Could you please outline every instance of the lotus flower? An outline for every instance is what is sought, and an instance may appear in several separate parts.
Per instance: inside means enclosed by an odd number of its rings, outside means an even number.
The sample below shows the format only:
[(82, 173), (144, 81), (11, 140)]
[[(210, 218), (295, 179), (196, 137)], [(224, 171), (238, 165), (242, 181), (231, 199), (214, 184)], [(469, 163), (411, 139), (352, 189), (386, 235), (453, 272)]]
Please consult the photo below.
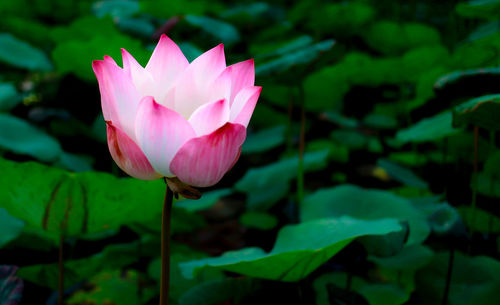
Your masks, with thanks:
[(261, 91), (261, 87), (254, 86), (254, 63), (252, 59), (226, 67), (223, 44), (216, 46), (189, 63), (177, 45), (165, 35), (163, 35), (144, 69), (126, 50), (122, 49), (123, 68), (119, 67), (111, 57), (105, 55), (104, 60), (93, 61), (93, 68), (99, 83), (103, 114), (107, 124), (107, 134), (108, 146), (113, 159), (121, 169), (131, 176), (145, 180), (151, 180), (163, 177), (176, 177), (181, 181), (191, 186), (206, 187), (216, 184), (235, 163), (239, 157), (242, 145), (246, 137), (246, 129)]

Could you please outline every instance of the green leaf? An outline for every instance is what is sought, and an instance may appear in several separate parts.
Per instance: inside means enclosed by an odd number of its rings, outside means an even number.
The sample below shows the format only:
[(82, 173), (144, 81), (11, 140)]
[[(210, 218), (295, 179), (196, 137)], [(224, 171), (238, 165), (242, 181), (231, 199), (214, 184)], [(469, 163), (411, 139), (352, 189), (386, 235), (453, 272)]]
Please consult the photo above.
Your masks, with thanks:
[[(498, 303), (498, 288), (500, 284), (500, 262), (492, 258), (483, 256), (467, 257), (459, 252), (455, 251), (449, 295), (449, 305), (456, 305), (476, 304), (489, 305), (493, 305)], [(417, 272), (417, 293), (418, 297), (426, 300), (429, 304), (434, 303), (440, 303), (442, 299), (442, 294), (445, 288), (449, 257), (449, 253), (437, 253), (431, 263)]]
[(91, 163), (93, 161), (91, 157), (84, 156), (72, 154), (67, 152), (62, 152), (59, 161), (55, 165), (60, 167), (74, 172), (78, 172), (91, 171), (92, 167)]
[(189, 4), (188, 6), (184, 0), (143, 0), (139, 2), (141, 7), (141, 11), (146, 12), (156, 17), (163, 19), (168, 18), (172, 16), (181, 15), (191, 14), (202, 15), (210, 12), (217, 14), (224, 10), (224, 6), (217, 2), (213, 2), (209, 3), (203, 0), (190, 0)]
[[(137, 261), (137, 257), (140, 241), (124, 244), (115, 244), (105, 247), (103, 251), (96, 254), (90, 257), (76, 260), (64, 261), (64, 283), (65, 287), (70, 287), (79, 282), (93, 276), (102, 271), (118, 269), (128, 265)], [(21, 278), (37, 284), (41, 286), (50, 288), (55, 290), (58, 286), (58, 263), (51, 264), (43, 264), (24, 266), (19, 269), (18, 274)]]
[(389, 176), (405, 185), (418, 188), (424, 189), (428, 188), (428, 184), (416, 175), (410, 170), (403, 167), (398, 164), (385, 159), (380, 159), (377, 161), (377, 165), (384, 169)]
[(213, 37), (217, 41), (221, 41), (224, 43), (229, 45), (238, 42), (240, 39), (240, 35), (237, 29), (232, 25), (228, 23), (208, 17), (203, 16), (187, 15), (184, 19), (191, 25), (199, 28)]
[(496, 33), (474, 41), (457, 46), (451, 57), (451, 64), (454, 69), (470, 69), (497, 66), (500, 62), (500, 57), (498, 53), (500, 37), (500, 33)]
[(407, 128), (397, 131), (396, 138), (399, 144), (403, 144), (411, 142), (417, 143), (438, 140), (458, 132), (461, 130), (453, 128), (452, 123), (452, 113), (448, 111), (431, 117), (423, 119), (415, 124)]
[(62, 152), (61, 148), (57, 140), (46, 134), (22, 119), (6, 114), (0, 113), (0, 148), (11, 151), (18, 154), (28, 155), (45, 162), (52, 162), (57, 160), (60, 156)]
[(404, 198), (393, 194), (387, 191), (372, 189), (365, 189), (352, 185), (341, 185), (335, 187), (319, 190), (305, 198), (300, 211), (300, 217), (302, 221), (306, 221), (326, 217), (339, 217), (345, 215), (355, 218), (369, 220), (389, 218), (395, 218), (404, 221), (409, 221), (410, 232), (407, 244), (415, 244), (424, 241), (430, 233), (430, 229), (423, 214), (412, 206), (411, 202)]
[(72, 173), (56, 168), (45, 166), (34, 162), (18, 163), (0, 159), (0, 170), (3, 174), (0, 178), (0, 206), (5, 208), (10, 214), (23, 220), (29, 225), (44, 230), (53, 235), (79, 236), (83, 234), (91, 234), (101, 232), (127, 224), (138, 223), (148, 224), (160, 219), (164, 189), (164, 185), (161, 181), (149, 182), (129, 178), (125, 179), (119, 179), (109, 174), (96, 172)]
[(360, 288), (360, 293), (368, 300), (371, 305), (399, 305), (404, 304), (408, 301), (410, 297), (409, 293), (406, 292), (395, 284), (391, 283), (379, 283), (375, 284), (368, 284)]
[(478, 97), (461, 104), (454, 109), (453, 114), (453, 126), (457, 127), (468, 126), (477, 126), (489, 130), (497, 131), (500, 130), (500, 125), (498, 118), (500, 115), (500, 93), (495, 95), (489, 95)]
[(231, 194), (231, 189), (221, 189), (203, 193), (202, 198), (195, 200), (186, 199), (175, 201), (175, 206), (186, 210), (189, 212), (193, 212), (209, 208), (215, 204), (220, 198)]
[[(398, 305), (403, 304), (408, 300), (410, 295), (400, 287), (394, 283), (371, 283), (358, 276), (353, 276), (351, 280), (351, 290), (355, 291), (364, 297), (370, 305)], [(335, 272), (337, 273), (331, 273), (323, 274), (314, 281), (313, 286), (316, 293), (316, 305), (322, 305), (331, 304), (329, 301), (329, 285), (334, 285), (343, 288), (346, 286), (348, 274), (344, 273)]]
[(154, 35), (155, 31), (155, 27), (151, 21), (139, 18), (122, 18), (117, 21), (118, 28), (124, 32), (137, 36), (148, 37), (148, 38)]
[(310, 74), (305, 78), (303, 83), (304, 87), (305, 103), (305, 108), (310, 111), (322, 111), (338, 110), (340, 107), (344, 96), (350, 89), (349, 75), (343, 68), (337, 65), (322, 68), (315, 71)]
[(311, 62), (317, 58), (321, 53), (327, 51), (331, 49), (335, 43), (334, 40), (327, 40), (305, 47), (277, 58), (256, 66), (255, 73), (259, 76), (267, 76), (278, 73), (282, 73), (296, 66), (306, 64)]
[(275, 228), (279, 220), (273, 215), (268, 213), (260, 212), (253, 212), (249, 211), (241, 215), (240, 221), (245, 227), (258, 229), (261, 230), (269, 230)]
[(390, 21), (379, 21), (372, 25), (365, 34), (365, 40), (372, 48), (385, 54), (400, 54), (406, 50), (421, 46), (438, 44), (440, 41), (440, 36), (437, 30), (427, 25), (418, 23), (406, 23), (400, 24)]
[(471, 0), (466, 2), (461, 2), (457, 4), (456, 9), (457, 14), (462, 17), (478, 19), (497, 20), (500, 13), (500, 1), (496, 0)]
[(92, 304), (104, 304), (111, 301), (115, 304), (129, 305), (144, 304), (154, 296), (157, 292), (149, 287), (145, 287), (141, 285), (140, 276), (136, 271), (129, 270), (125, 272), (118, 270), (103, 272), (93, 277), (86, 283), (85, 287), (75, 292), (67, 301), (67, 305)]
[(418, 80), (420, 76), (439, 66), (446, 66), (449, 61), (450, 55), (448, 50), (443, 45), (432, 45), (430, 46), (424, 46), (407, 51), (403, 56), (401, 60), (402, 69), (404, 72), (405, 79), (413, 82)]
[(191, 62), (203, 53), (203, 51), (193, 44), (189, 42), (182, 42), (178, 44), (178, 45), (181, 50), (188, 60), (190, 62)]
[[(24, 16), (24, 17), (17, 14), (6, 14), (3, 11), (4, 15), (2, 19), (2, 27), (3, 31), (7, 32), (21, 40), (36, 46), (45, 46), (50, 45), (50, 26), (35, 19), (31, 17)], [(21, 3), (23, 1), (18, 1)]]
[(336, 141), (346, 146), (350, 149), (355, 150), (366, 148), (369, 144), (372, 138), (356, 130), (347, 130), (341, 129), (339, 130), (335, 130), (331, 133), (330, 137)]
[(221, 279), (208, 281), (193, 287), (182, 296), (179, 301), (179, 305), (212, 305), (224, 303), (228, 301), (232, 301), (236, 304), (239, 304), (242, 298), (258, 290), (260, 284), (257, 280), (249, 278), (229, 278), (225, 279)]
[(262, 130), (256, 133), (249, 133), (245, 142), (242, 148), (242, 153), (245, 154), (260, 153), (271, 149), (283, 144), (285, 141), (285, 136), (286, 126), (282, 125)]
[(259, 248), (246, 248), (241, 250), (228, 252), (219, 257), (203, 259), (180, 264), (183, 274), (190, 279), (202, 268), (209, 267), (237, 273), (253, 277), (284, 281), (297, 281), (305, 277), (341, 250), (355, 238), (367, 235), (382, 235), (402, 230), (396, 219), (387, 219), (370, 221), (358, 220), (347, 217), (314, 220), (296, 225), (286, 226), (280, 231), (273, 249), (268, 253)]
[(93, 14), (100, 18), (101, 18), (107, 15), (120, 18), (130, 17), (139, 12), (140, 8), (139, 2), (135, 1), (123, 0), (108, 0), (106, 1), (98, 1), (93, 3), (92, 8)]
[(405, 246), (400, 252), (393, 256), (387, 257), (383, 257), (369, 256), (368, 259), (374, 262), (378, 265), (384, 268), (398, 270), (415, 270), (419, 269), (429, 263), (435, 253), (429, 248), (422, 245), (416, 244), (414, 245)]
[(276, 56), (283, 56), (291, 52), (299, 50), (306, 47), (310, 46), (313, 41), (312, 37), (307, 35), (303, 35), (285, 42), (281, 42), (272, 44), (265, 47), (258, 45), (260, 47), (255, 49), (256, 53), (255, 58), (260, 58), (258, 59)]
[(343, 116), (341, 113), (337, 112), (330, 111), (326, 111), (324, 114), (327, 120), (332, 122), (342, 127), (347, 128), (355, 129), (360, 127), (360, 123), (355, 119), (348, 117)]
[(363, 123), (367, 126), (372, 128), (381, 129), (391, 129), (396, 128), (398, 123), (396, 119), (393, 117), (385, 115), (372, 113), (368, 115), (363, 119)]
[(145, 49), (140, 41), (122, 33), (117, 29), (112, 19), (108, 18), (99, 19), (91, 16), (87, 16), (77, 19), (67, 26), (62, 26), (56, 27), (52, 30), (51, 35), (53, 39), (57, 44), (51, 54), (54, 62), (59, 73), (64, 74), (71, 73), (85, 80), (95, 82), (95, 77), (90, 63), (94, 60), (101, 59), (106, 55), (111, 56), (115, 61), (119, 62), (121, 57), (121, 48), (125, 48), (140, 63), (145, 64), (150, 56), (150, 52)]
[(306, 15), (302, 10), (291, 10), (299, 16), (308, 17), (307, 21), (303, 24), (309, 29), (316, 32), (320, 31), (325, 34), (337, 37), (348, 37), (360, 33), (364, 28), (368, 24), (372, 21), (376, 13), (374, 8), (367, 3), (355, 2), (329, 3), (329, 2), (319, 8), (308, 10)]
[(261, 19), (266, 17), (266, 13), (270, 12), (271, 5), (267, 3), (263, 2), (254, 2), (256, 3), (248, 2), (250, 3), (237, 4), (229, 9), (221, 13), (219, 16), (227, 20), (231, 23), (241, 26), (248, 26), (249, 24), (261, 22)]
[[(192, 279), (188, 279), (182, 276), (180, 266), (179, 268), (179, 263), (196, 259), (205, 258), (207, 255), (203, 253), (195, 251), (185, 246), (183, 247), (173, 247), (171, 258), (171, 267), (170, 276), (171, 280), (170, 289), (170, 297), (178, 301), (185, 293), (198, 284), (216, 279), (222, 278), (223, 276), (222, 272), (215, 270), (206, 270), (197, 274), (196, 278)], [(160, 284), (161, 274), (161, 259), (159, 258), (151, 262), (148, 267), (148, 275)]]
[(276, 203), (290, 193), (290, 186), (288, 182), (277, 181), (274, 183), (266, 187), (262, 188), (257, 191), (251, 192), (247, 192), (247, 209), (254, 211), (265, 211), (272, 207)]
[(498, 169), (500, 166), (500, 150), (495, 151), (489, 155), (483, 167), (483, 172), (486, 174), (496, 176), (500, 176), (500, 173), (498, 173)]
[(0, 61), (18, 68), (39, 71), (48, 71), (52, 70), (52, 65), (48, 58), (41, 50), (37, 49), (25, 42), (20, 40), (8, 33), (0, 33)]
[(496, 67), (494, 68), (488, 68), (474, 69), (454, 71), (443, 76), (442, 76), (435, 82), (434, 87), (437, 89), (441, 90), (448, 86), (451, 86), (461, 81), (477, 76), (482, 76), (487, 75), (496, 76), (500, 75), (500, 68)]
[(444, 203), (436, 206), (432, 211), (428, 219), (431, 227), (433, 231), (439, 235), (451, 234), (456, 233), (463, 233), (461, 225), (462, 221), (459, 214), (455, 208), (446, 203)]
[(2, 247), (10, 241), (14, 239), (20, 235), (25, 225), (23, 221), (10, 215), (4, 208), (0, 208), (0, 232), (2, 232), (0, 236), (0, 248)]
[(457, 209), (468, 228), (472, 231), (476, 232), (480, 232), (486, 234), (495, 234), (500, 233), (500, 217), (495, 216), (492, 212), (488, 212), (484, 210), (480, 209), (476, 207), (474, 208), (470, 206), (461, 206), (457, 208)]
[(327, 139), (318, 139), (316, 140), (307, 141), (306, 148), (306, 152), (319, 151), (324, 150), (328, 150), (329, 154), (328, 155), (328, 159), (334, 162), (343, 163), (347, 163), (349, 160), (349, 147), (341, 143)]
[(0, 83), (0, 112), (7, 111), (8, 111), (14, 107), (21, 101), (21, 97), (16, 88), (12, 83)]
[(488, 196), (497, 198), (500, 197), (500, 177), (495, 176), (480, 172), (480, 173), (477, 174), (477, 189), (478, 193)]
[[(276, 181), (287, 182), (297, 176), (298, 171), (299, 157), (292, 157), (262, 167), (250, 169), (235, 185), (235, 187), (238, 191), (247, 192), (257, 192), (262, 189), (268, 188), (276, 183)], [(319, 151), (309, 152), (304, 154), (304, 171), (312, 171), (324, 168), (327, 164), (328, 152), (327, 150), (323, 150)]]

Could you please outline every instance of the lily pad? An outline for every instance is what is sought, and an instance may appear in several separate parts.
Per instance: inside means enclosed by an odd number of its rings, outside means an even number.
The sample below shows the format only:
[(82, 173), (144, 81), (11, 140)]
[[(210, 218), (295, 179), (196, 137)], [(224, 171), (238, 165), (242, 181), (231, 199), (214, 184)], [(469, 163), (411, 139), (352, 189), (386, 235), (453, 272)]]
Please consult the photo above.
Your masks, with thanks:
[(2, 233), (0, 236), (0, 248), (7, 243), (12, 240), (16, 238), (22, 231), (24, 227), (24, 222), (19, 219), (12, 216), (4, 209), (0, 207), (0, 230)]
[(478, 97), (461, 104), (454, 109), (453, 114), (453, 124), (455, 127), (470, 126), (477, 126), (489, 130), (497, 131), (500, 130), (500, 124), (498, 120), (500, 116), (500, 94), (496, 94), (494, 95), (490, 95)]
[(45, 162), (51, 162), (55, 161), (60, 157), (62, 150), (58, 141), (44, 132), (29, 123), (28, 122), (8, 114), (0, 113), (0, 148), (11, 151), (18, 154), (28, 155)]
[(8, 33), (0, 33), (0, 61), (4, 62), (15, 67), (31, 70), (40, 71), (48, 71), (52, 70), (52, 65), (46, 54), (27, 43), (20, 40)]
[(165, 184), (159, 181), (155, 182), (147, 182), (129, 178), (125, 179), (119, 179), (109, 174), (96, 172), (72, 173), (56, 168), (32, 162), (18, 163), (0, 159), (0, 186), (0, 205), (7, 210), (10, 214), (23, 220), (29, 225), (56, 236), (63, 234), (67, 236), (76, 236), (101, 232), (126, 224), (139, 223), (150, 223), (160, 218)]
[(184, 276), (191, 278), (202, 268), (209, 267), (237, 273), (253, 277), (284, 281), (297, 281), (305, 277), (337, 253), (357, 237), (369, 235), (382, 235), (402, 230), (396, 219), (388, 219), (368, 221), (355, 219), (348, 217), (328, 218), (310, 221), (296, 225), (285, 226), (279, 233), (275, 245), (268, 254), (259, 248), (246, 248), (241, 250), (228, 252), (219, 257), (203, 259), (180, 264)]
[(308, 221), (314, 219), (329, 217), (339, 217), (345, 215), (359, 219), (372, 220), (388, 218), (394, 218), (408, 222), (410, 231), (407, 243), (412, 244), (420, 243), (426, 239), (430, 232), (425, 215), (418, 210), (406, 199), (393, 194), (387, 191), (372, 189), (366, 189), (353, 185), (342, 185), (334, 187), (319, 190), (305, 198), (300, 211), (300, 217), (302, 221)]

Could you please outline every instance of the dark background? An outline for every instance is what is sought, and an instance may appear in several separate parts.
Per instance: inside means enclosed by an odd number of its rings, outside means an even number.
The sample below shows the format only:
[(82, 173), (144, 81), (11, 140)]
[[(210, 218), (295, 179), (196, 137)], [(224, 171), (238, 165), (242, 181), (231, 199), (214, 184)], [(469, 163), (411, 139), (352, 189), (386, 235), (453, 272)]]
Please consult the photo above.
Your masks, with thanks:
[[(500, 154), (496, 137), (500, 119), (500, 1), (377, 1), (373, 0), (325, 1), (316, 0), (255, 2), (249, 1), (124, 1), (17, 0), (0, 2), (0, 262), (0, 304), (13, 304), (22, 297), (21, 304), (57, 304), (58, 252), (63, 249), (65, 300), (66, 304), (157, 304), (159, 287), (159, 235), (164, 182), (146, 182), (127, 178), (109, 156), (98, 86), (90, 63), (108, 54), (121, 64), (120, 48), (126, 49), (144, 66), (162, 33), (175, 40), (190, 61), (217, 44), (224, 43), (227, 65), (254, 57), (256, 66), (256, 84), (264, 88), (249, 126), (240, 160), (218, 185), (205, 190), (200, 201), (179, 200), (173, 205), (172, 304), (497, 304), (500, 285), (500, 208)], [(218, 261), (204, 259), (234, 250), (258, 247), (271, 252), (277, 240), (287, 246), (274, 260), (259, 260), (244, 251)], [(198, 270), (193, 279), (188, 279), (185, 262), (195, 261), (212, 265)], [(395, 218), (404, 229), (386, 234), (377, 232), (379, 227), (386, 229)], [(343, 231), (346, 215), (357, 227), (352, 236)], [(287, 276), (279, 277), (279, 269), (291, 261), (296, 268)], [(288, 224), (297, 230), (293, 234), (276, 238)], [(337, 233), (344, 244), (326, 240)], [(329, 226), (314, 219), (341, 224)]]

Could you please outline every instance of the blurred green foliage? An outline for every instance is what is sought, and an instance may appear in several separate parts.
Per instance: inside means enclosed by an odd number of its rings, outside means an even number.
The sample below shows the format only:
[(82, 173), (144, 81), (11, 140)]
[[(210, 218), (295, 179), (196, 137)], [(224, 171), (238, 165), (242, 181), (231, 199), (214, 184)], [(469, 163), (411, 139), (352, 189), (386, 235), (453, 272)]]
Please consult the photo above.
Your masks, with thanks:
[[(121, 66), (121, 47), (130, 52), (144, 67), (160, 35), (164, 32), (176, 42), (190, 61), (222, 41), (228, 65), (254, 57), (256, 65), (256, 84), (264, 88), (247, 132), (240, 161), (217, 186), (204, 190), (201, 200), (177, 199), (172, 212), (172, 304), (369, 304), (374, 305), (427, 304), (498, 304), (500, 244), (500, 152), (498, 148), (500, 76), (500, 0), (439, 1), (309, 0), (254, 2), (249, 1), (163, 0), (21, 0), (0, 2), (0, 237), (0, 264), (20, 266), (17, 275), (27, 282), (21, 304), (53, 304), (59, 276), (57, 246), (64, 250), (64, 277), (66, 304), (156, 304), (159, 292), (161, 203), (165, 186), (161, 181), (146, 182), (125, 177), (109, 156), (98, 88), (91, 62), (108, 54)], [(15, 284), (0, 291), (0, 297), (18, 288)]]

